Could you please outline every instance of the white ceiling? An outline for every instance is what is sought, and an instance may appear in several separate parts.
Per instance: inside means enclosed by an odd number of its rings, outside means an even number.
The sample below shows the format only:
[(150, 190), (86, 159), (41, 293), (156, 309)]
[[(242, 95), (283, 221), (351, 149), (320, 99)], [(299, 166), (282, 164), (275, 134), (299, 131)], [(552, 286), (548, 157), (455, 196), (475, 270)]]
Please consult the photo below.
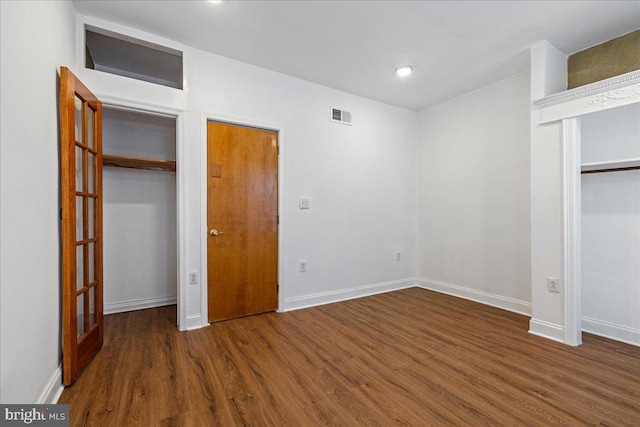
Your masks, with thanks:
[[(419, 110), (529, 68), (529, 46), (545, 39), (566, 53), (570, 54), (640, 28), (640, 0), (634, 1), (231, 1), (215, 4), (205, 1), (100, 1), (74, 0), (77, 13), (116, 22), (237, 60), (390, 104), (415, 110)], [(416, 70), (410, 77), (402, 79), (395, 76), (394, 69), (400, 64), (412, 64)]]

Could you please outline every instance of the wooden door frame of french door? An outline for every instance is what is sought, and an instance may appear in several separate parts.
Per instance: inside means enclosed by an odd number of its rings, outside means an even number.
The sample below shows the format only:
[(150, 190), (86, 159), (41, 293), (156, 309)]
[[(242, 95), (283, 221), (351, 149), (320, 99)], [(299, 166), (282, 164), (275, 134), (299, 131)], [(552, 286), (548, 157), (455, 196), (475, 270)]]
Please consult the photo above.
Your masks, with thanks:
[[(59, 127), (60, 135), (60, 184), (61, 222), (60, 226), (61, 244), (62, 315), (63, 383), (66, 387), (73, 383), (101, 348), (103, 343), (103, 328), (102, 225), (102, 180), (101, 176), (102, 158), (101, 138), (102, 130), (102, 103), (69, 68), (62, 66), (60, 70), (59, 103), (60, 107)], [(82, 269), (83, 273), (82, 288), (77, 289), (77, 253), (78, 243), (83, 249)], [(78, 334), (78, 318), (77, 307), (78, 291), (83, 295), (83, 332)], [(82, 198), (82, 237), (78, 240), (77, 231), (78, 220), (77, 211), (77, 197)], [(77, 175), (77, 151), (79, 147), (82, 154), (81, 166), (82, 187), (78, 188)], [(78, 119), (75, 100), (81, 100), (81, 127), (77, 128)], [(89, 207), (93, 198), (93, 229), (89, 217)], [(94, 303), (94, 323), (90, 324), (91, 303)], [(91, 137), (88, 132), (88, 117), (92, 117), (91, 124)], [(93, 243), (93, 259), (89, 260), (90, 248)], [(93, 280), (89, 279), (91, 268), (93, 266)], [(93, 169), (92, 186), (88, 181)], [(93, 301), (91, 301), (91, 289), (93, 289)], [(87, 160), (93, 155), (93, 162)]]
[(208, 181), (207, 124), (210, 121), (277, 132), (278, 136), (279, 153), (278, 158), (278, 213), (279, 217), (278, 232), (278, 283), (279, 287), (278, 296), (278, 306), (277, 311), (286, 311), (286, 301), (287, 289), (286, 270), (284, 265), (285, 255), (286, 203), (285, 180), (285, 129), (282, 125), (253, 118), (230, 116), (222, 114), (209, 112), (201, 112), (201, 148), (200, 152), (201, 160), (200, 181), (201, 185), (200, 206), (201, 221), (200, 226), (200, 263), (201, 267), (200, 294), (201, 303), (200, 316), (193, 318), (190, 329), (200, 327), (209, 326), (208, 317), (208, 291), (207, 287), (208, 279), (207, 273), (208, 253), (207, 245), (208, 239), (207, 209), (208, 191), (207, 185)]
[(145, 103), (130, 99), (111, 96), (106, 94), (98, 93), (97, 95), (102, 102), (103, 109), (115, 109), (145, 114), (174, 118), (176, 123), (176, 205), (177, 277), (177, 317), (176, 322), (179, 330), (188, 330), (188, 310), (187, 306), (189, 279), (186, 258), (187, 237), (186, 226), (186, 204), (185, 200), (186, 188), (184, 161), (184, 131), (185, 111), (181, 109), (160, 105)]

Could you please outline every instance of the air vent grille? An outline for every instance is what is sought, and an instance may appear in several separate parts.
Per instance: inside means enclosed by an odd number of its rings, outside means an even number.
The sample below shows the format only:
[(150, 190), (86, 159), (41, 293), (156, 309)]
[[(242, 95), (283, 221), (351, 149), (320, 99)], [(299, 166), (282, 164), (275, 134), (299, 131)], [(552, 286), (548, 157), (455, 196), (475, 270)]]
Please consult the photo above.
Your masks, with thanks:
[(343, 124), (348, 125), (352, 125), (352, 116), (351, 112), (346, 111), (332, 107), (331, 110), (331, 121), (334, 122)]

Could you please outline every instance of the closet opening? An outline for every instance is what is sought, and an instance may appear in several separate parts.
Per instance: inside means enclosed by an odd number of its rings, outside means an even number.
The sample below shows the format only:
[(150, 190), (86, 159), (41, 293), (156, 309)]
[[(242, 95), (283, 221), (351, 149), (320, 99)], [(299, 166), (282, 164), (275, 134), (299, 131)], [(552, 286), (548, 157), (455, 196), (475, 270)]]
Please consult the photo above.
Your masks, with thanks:
[(105, 106), (103, 110), (103, 207), (104, 315), (178, 304), (178, 260), (176, 164), (177, 117)]
[(583, 116), (580, 120), (581, 132), (581, 274), (581, 325), (583, 331), (635, 345), (640, 345), (640, 102)]

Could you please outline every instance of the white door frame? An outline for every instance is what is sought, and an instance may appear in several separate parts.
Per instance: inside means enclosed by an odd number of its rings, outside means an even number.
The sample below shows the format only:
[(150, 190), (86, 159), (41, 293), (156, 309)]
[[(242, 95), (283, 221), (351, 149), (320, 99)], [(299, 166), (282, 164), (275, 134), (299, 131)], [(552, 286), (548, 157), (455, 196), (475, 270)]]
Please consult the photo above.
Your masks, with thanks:
[(171, 117), (176, 119), (176, 204), (177, 276), (177, 325), (179, 330), (187, 330), (187, 317), (188, 277), (186, 257), (187, 238), (186, 225), (186, 209), (185, 196), (186, 192), (185, 183), (186, 185), (184, 162), (184, 132), (185, 110), (158, 105), (102, 94), (97, 94), (104, 107), (147, 114)]
[(581, 315), (581, 179), (581, 129), (579, 116), (562, 120), (562, 136), (564, 164), (563, 171), (564, 217), (564, 223), (563, 250), (564, 254), (563, 283), (565, 283), (564, 312), (564, 343), (575, 347), (582, 343)]
[(286, 220), (285, 209), (286, 205), (285, 178), (285, 127), (279, 124), (245, 117), (232, 116), (210, 112), (201, 112), (201, 148), (200, 152), (201, 160), (201, 185), (200, 210), (201, 221), (200, 225), (201, 283), (201, 290), (200, 294), (201, 302), (201, 327), (208, 326), (208, 255), (207, 248), (208, 236), (207, 211), (208, 191), (207, 187), (208, 183), (207, 122), (212, 121), (278, 132), (279, 153), (278, 158), (278, 213), (279, 217), (278, 232), (278, 283), (279, 287), (278, 298), (278, 312), (283, 308), (287, 289), (285, 262), (285, 231)]

